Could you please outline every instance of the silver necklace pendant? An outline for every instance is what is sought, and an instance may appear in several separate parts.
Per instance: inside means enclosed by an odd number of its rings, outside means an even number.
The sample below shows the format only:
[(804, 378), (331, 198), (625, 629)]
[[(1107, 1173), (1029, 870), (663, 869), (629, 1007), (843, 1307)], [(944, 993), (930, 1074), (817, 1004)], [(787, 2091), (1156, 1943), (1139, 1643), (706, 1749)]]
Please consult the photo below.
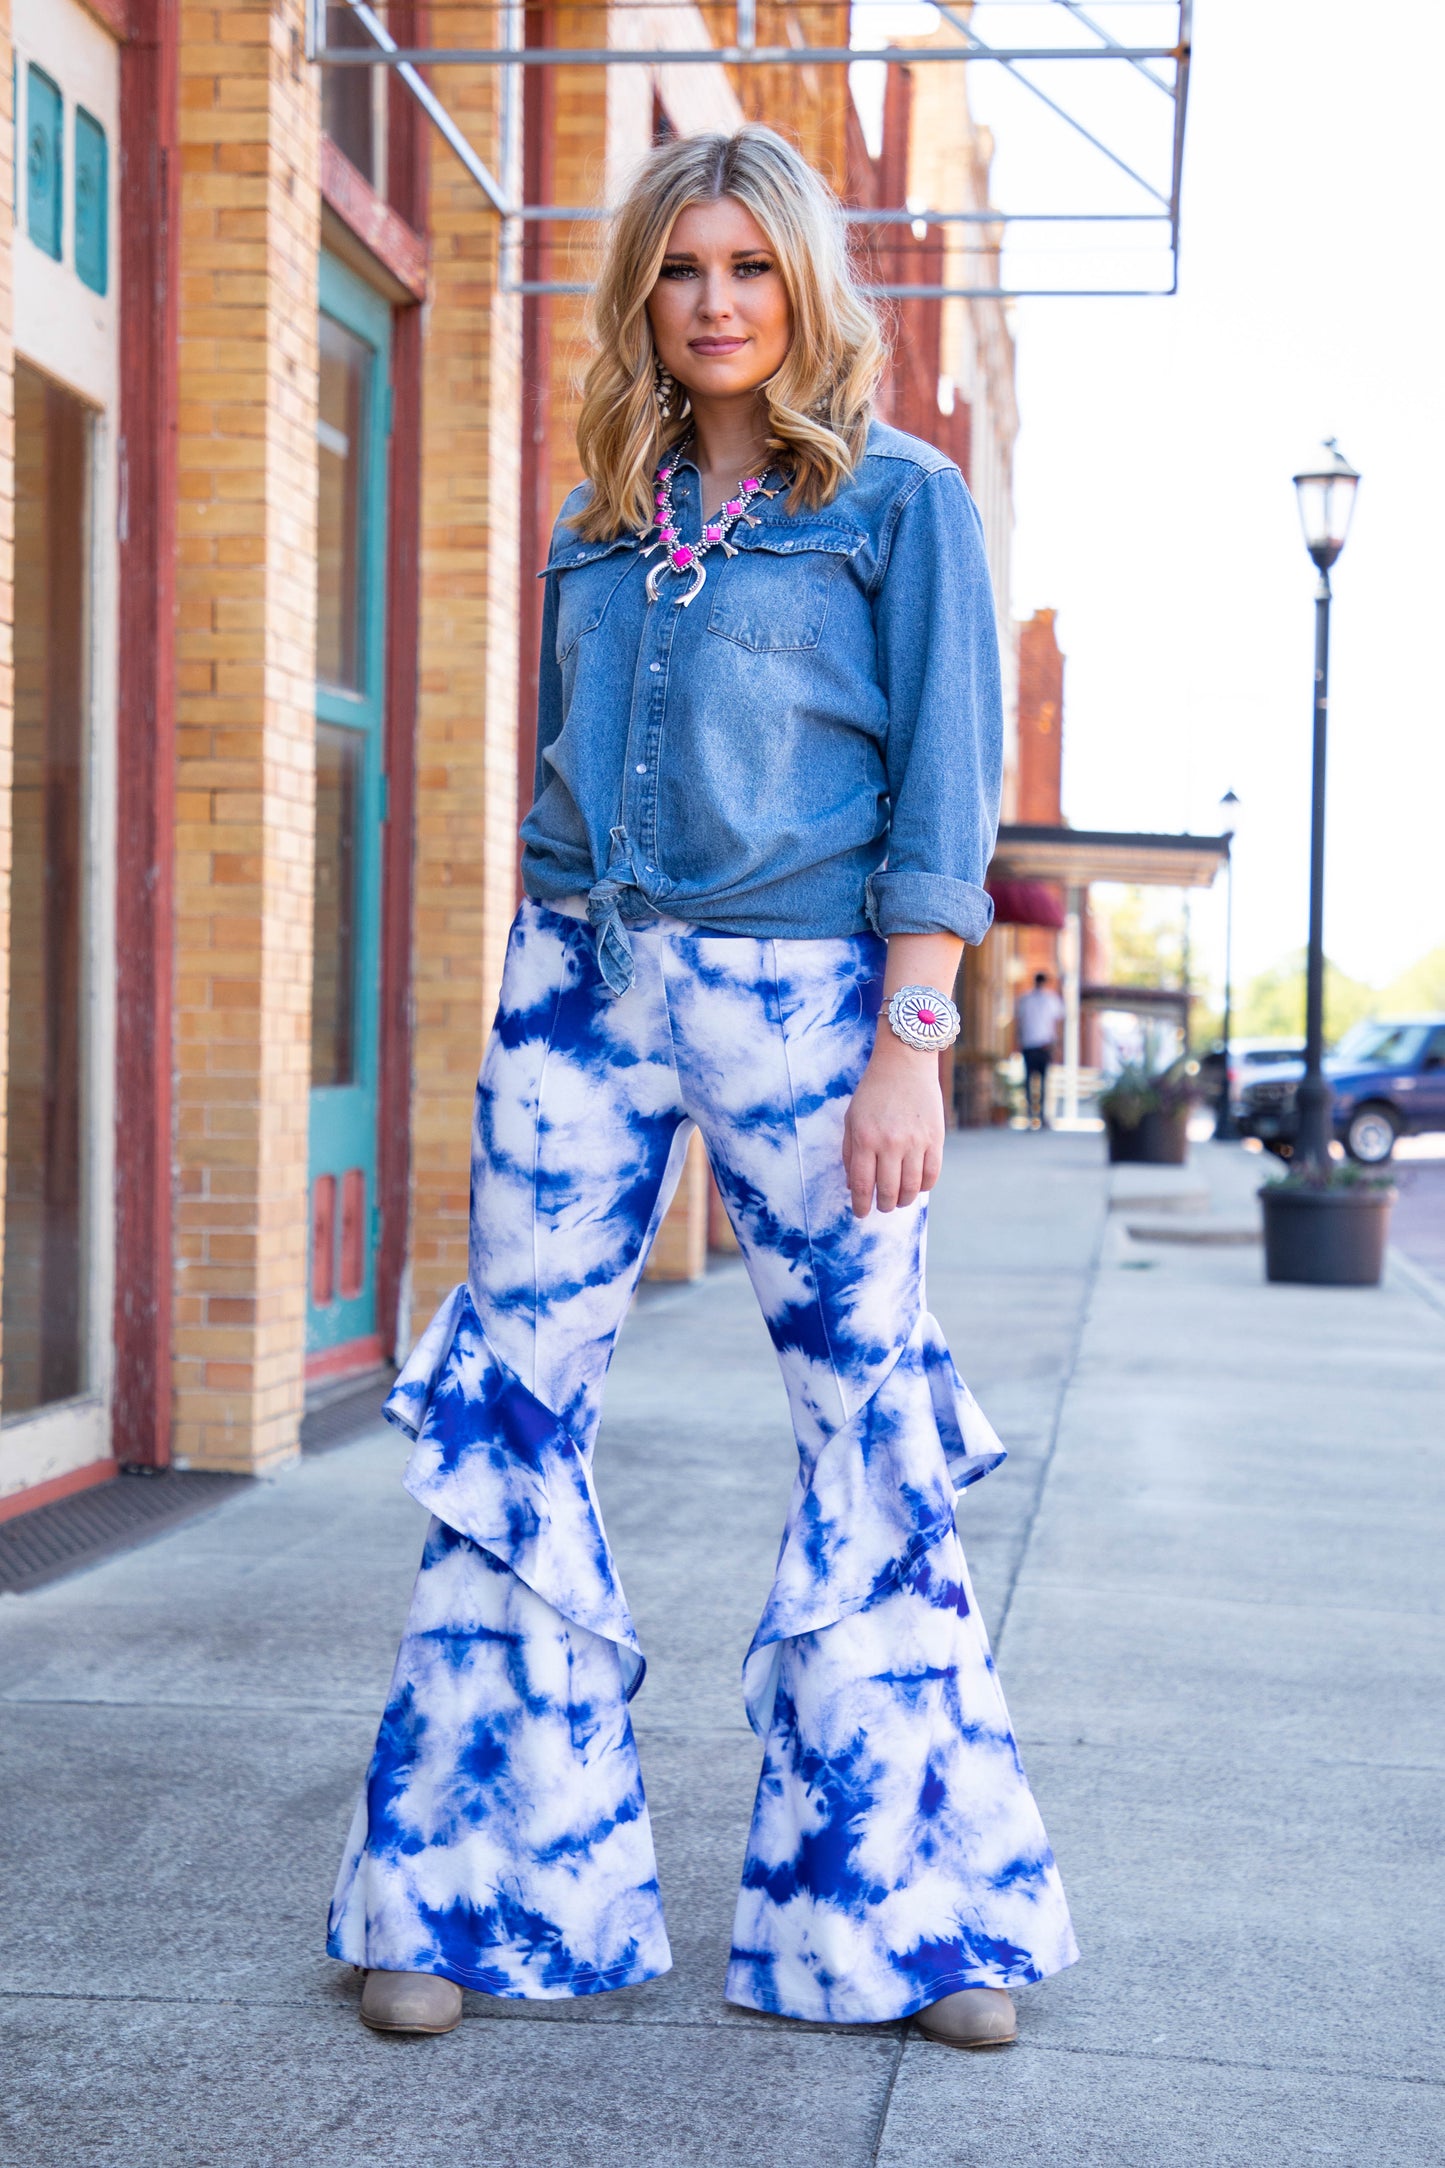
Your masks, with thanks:
[[(693, 584), (686, 593), (675, 598), (680, 606), (687, 607), (700, 591), (706, 580), (706, 568), (700, 558), (694, 557), (690, 566), (684, 569), (692, 572)], [(677, 569), (665, 558), (650, 570), (646, 580), (646, 592), (649, 602), (657, 601), (661, 580), (666, 572)]]
[(693, 578), (686, 592), (674, 597), (675, 604), (687, 608), (704, 586), (707, 575), (702, 559), (707, 550), (718, 545), (729, 559), (739, 553), (728, 538), (730, 531), (743, 522), (755, 528), (762, 523), (747, 510), (756, 495), (775, 496), (778, 491), (765, 488), (763, 475), (743, 477), (735, 494), (711, 520), (704, 517), (698, 541), (684, 545), (673, 522), (672, 481), (679, 461), (692, 440), (689, 435), (658, 470), (655, 479), (656, 516), (650, 526), (638, 531), (639, 544), (656, 528), (656, 538), (640, 551), (644, 558), (663, 547), (665, 557), (646, 575), (645, 590), (649, 605), (657, 601), (664, 571), (690, 572)]

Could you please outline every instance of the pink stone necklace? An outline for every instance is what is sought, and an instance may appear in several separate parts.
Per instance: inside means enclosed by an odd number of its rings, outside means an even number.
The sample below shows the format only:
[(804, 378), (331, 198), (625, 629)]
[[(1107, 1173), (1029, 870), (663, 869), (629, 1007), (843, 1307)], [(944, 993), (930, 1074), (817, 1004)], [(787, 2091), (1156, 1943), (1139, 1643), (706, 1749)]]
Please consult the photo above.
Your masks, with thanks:
[(702, 558), (713, 545), (720, 545), (728, 557), (738, 553), (727, 538), (741, 519), (754, 527), (760, 523), (747, 509), (758, 494), (773, 498), (778, 492), (764, 488), (764, 477), (755, 475), (742, 478), (735, 496), (727, 500), (719, 513), (704, 523), (700, 540), (695, 546), (683, 542), (677, 529), (672, 504), (672, 479), (682, 456), (692, 441), (689, 437), (673, 449), (655, 476), (655, 520), (638, 534), (641, 542), (656, 527), (658, 536), (641, 554), (646, 558), (661, 546), (666, 554), (647, 576), (646, 589), (649, 602), (656, 600), (662, 576), (668, 569), (692, 573), (693, 585), (676, 599), (685, 608), (702, 588), (707, 574)]

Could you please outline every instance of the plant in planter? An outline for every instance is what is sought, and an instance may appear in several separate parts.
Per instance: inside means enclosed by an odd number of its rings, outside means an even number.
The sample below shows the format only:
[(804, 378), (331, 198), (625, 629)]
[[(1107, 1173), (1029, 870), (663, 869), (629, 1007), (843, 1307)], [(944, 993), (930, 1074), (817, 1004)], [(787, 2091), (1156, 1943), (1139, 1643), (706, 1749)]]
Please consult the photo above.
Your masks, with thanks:
[(1266, 1182), (1259, 1193), (1263, 1208), (1267, 1281), (1342, 1286), (1378, 1286), (1382, 1274), (1389, 1219), (1398, 1192), (1389, 1175), (1353, 1161), (1295, 1162), (1287, 1174)]
[(1125, 1065), (1096, 1102), (1105, 1122), (1110, 1163), (1184, 1164), (1187, 1156), (1187, 1128), (1189, 1113), (1199, 1097), (1196, 1065), (1180, 1060), (1158, 1072), (1139, 1065)]

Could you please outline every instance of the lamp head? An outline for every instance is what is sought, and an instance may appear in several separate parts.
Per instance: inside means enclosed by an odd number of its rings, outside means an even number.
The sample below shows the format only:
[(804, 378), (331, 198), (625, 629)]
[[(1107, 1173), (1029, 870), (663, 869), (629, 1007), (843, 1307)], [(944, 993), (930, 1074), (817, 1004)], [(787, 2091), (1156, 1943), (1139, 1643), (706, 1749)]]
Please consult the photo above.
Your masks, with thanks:
[(1231, 790), (1226, 791), (1220, 802), (1219, 830), (1221, 834), (1232, 838), (1236, 832), (1240, 803), (1238, 796)]
[(1347, 538), (1355, 495), (1360, 477), (1341, 453), (1333, 437), (1324, 441), (1325, 458), (1293, 478), (1307, 550), (1320, 572), (1328, 571), (1340, 554)]

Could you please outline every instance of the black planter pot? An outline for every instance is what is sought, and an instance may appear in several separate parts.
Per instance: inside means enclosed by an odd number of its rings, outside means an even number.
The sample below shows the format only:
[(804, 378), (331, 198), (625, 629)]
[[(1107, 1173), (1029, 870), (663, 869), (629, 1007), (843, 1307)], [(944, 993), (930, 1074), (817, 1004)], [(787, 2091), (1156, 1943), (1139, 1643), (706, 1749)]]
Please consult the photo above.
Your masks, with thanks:
[(1183, 1165), (1187, 1160), (1189, 1110), (1187, 1106), (1172, 1112), (1151, 1111), (1144, 1114), (1136, 1125), (1125, 1127), (1106, 1115), (1109, 1163), (1141, 1163), (1159, 1165)]
[(1269, 1184), (1260, 1191), (1264, 1220), (1266, 1278), (1269, 1282), (1341, 1286), (1378, 1286), (1382, 1273), (1390, 1213), (1398, 1192), (1392, 1187), (1362, 1186), (1351, 1189), (1313, 1192)]

